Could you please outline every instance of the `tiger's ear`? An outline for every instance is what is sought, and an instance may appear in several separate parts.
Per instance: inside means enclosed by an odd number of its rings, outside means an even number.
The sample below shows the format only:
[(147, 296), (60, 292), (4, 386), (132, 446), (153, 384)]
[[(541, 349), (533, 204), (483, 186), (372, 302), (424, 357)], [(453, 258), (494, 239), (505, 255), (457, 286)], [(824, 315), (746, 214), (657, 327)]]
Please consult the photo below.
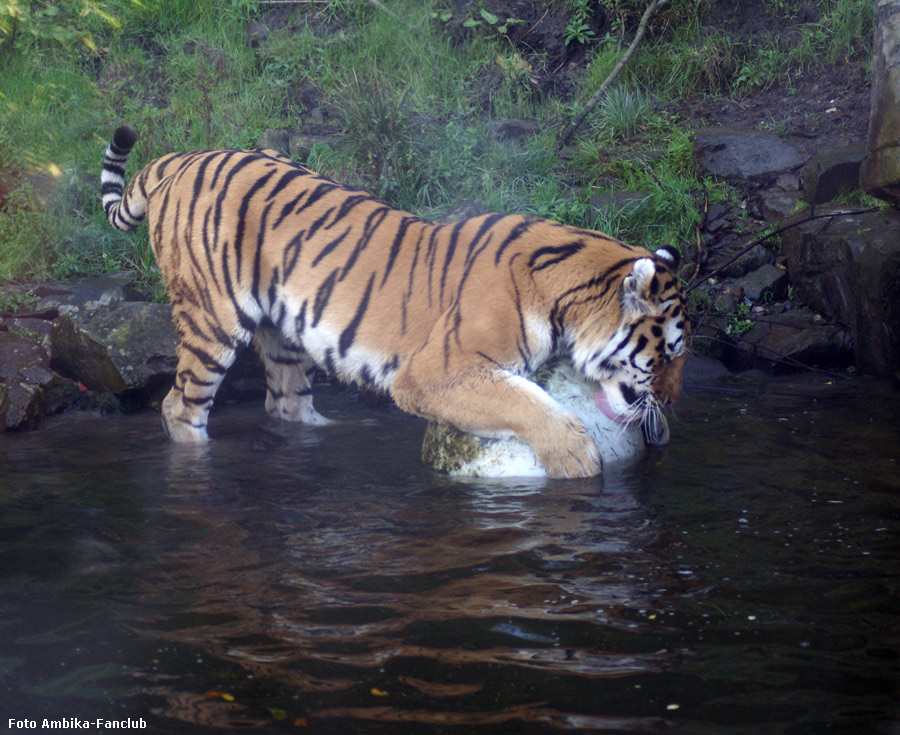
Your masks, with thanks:
[(656, 264), (652, 258), (642, 258), (635, 261), (631, 273), (622, 281), (621, 300), (624, 317), (629, 318), (651, 314), (656, 310), (656, 294), (659, 290), (659, 280), (656, 276)]
[(677, 272), (681, 257), (679, 251), (674, 247), (666, 245), (667, 246), (662, 246), (653, 253), (657, 260), (663, 263), (674, 272)]

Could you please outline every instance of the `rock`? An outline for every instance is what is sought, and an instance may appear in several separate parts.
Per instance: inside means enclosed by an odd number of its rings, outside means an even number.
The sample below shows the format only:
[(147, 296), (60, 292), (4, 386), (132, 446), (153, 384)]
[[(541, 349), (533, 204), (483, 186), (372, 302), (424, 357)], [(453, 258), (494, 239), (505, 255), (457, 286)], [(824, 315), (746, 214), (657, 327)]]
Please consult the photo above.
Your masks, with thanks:
[(776, 186), (780, 189), (787, 192), (798, 192), (801, 188), (801, 183), (800, 179), (796, 174), (786, 173), (779, 176), (776, 181)]
[(266, 43), (269, 37), (269, 30), (265, 24), (257, 21), (251, 21), (245, 28), (242, 35), (244, 44), (254, 49), (258, 48)]
[(736, 240), (710, 253), (706, 267), (711, 271), (719, 271), (720, 276), (732, 278), (740, 278), (768, 263), (774, 259), (772, 253), (759, 243), (746, 252), (741, 253), (747, 246), (747, 242), (743, 240)]
[(746, 128), (719, 127), (695, 130), (694, 151), (698, 162), (707, 173), (725, 179), (746, 178), (786, 171), (800, 166), (804, 161), (802, 154), (772, 134)]
[(440, 217), (439, 221), (443, 223), (454, 223), (464, 219), (473, 218), (488, 213), (483, 204), (478, 199), (466, 199), (457, 203), (448, 210), (444, 215)]
[(177, 362), (175, 354), (176, 336), (169, 305), (146, 302), (122, 302), (92, 311), (76, 311), (62, 316), (54, 323), (51, 335), (54, 360), (71, 376), (93, 390), (104, 391), (120, 394), (127, 390), (144, 388), (152, 381), (173, 375)]
[[(422, 452), (423, 463), (437, 470), (456, 476), (489, 477), (546, 476), (546, 472), (528, 445), (515, 438), (499, 440), (482, 439), (448, 426), (432, 422), (427, 426)], [(605, 464), (630, 459), (644, 450), (645, 444), (639, 423), (623, 425), (608, 418), (595, 406), (594, 388), (580, 378), (567, 361), (560, 361), (545, 368), (536, 379), (554, 399), (581, 418), (590, 434), (596, 441)]]
[(706, 232), (714, 234), (723, 228), (728, 222), (728, 216), (730, 212), (729, 206), (720, 202), (710, 204), (705, 214), (702, 229)]
[(765, 264), (744, 277), (739, 284), (743, 291), (744, 296), (754, 302), (762, 300), (773, 300), (784, 296), (788, 282), (788, 276), (785, 271), (771, 264)]
[(633, 212), (641, 207), (650, 197), (649, 193), (625, 191), (610, 191), (608, 192), (599, 192), (591, 196), (589, 202), (595, 215), (613, 217)]
[(44, 318), (28, 317), (8, 317), (0, 320), (8, 331), (17, 333), (31, 340), (36, 342), (49, 353), (51, 348), (50, 335), (52, 322)]
[(900, 212), (883, 211), (866, 214), (819, 219), (801, 223), (783, 232), (782, 239), (790, 280), (796, 291), (796, 296), (817, 310), (850, 327), (857, 367), (864, 372), (883, 377), (897, 376), (900, 365)]
[(860, 180), (862, 188), (870, 194), (895, 204), (900, 204), (900, 45), (897, 41), (900, 36), (900, 0), (875, 0), (875, 25), (873, 51), (871, 103), (866, 155), (861, 167)]
[(865, 144), (860, 144), (822, 151), (818, 153), (804, 165), (801, 171), (805, 201), (811, 204), (821, 204), (837, 198), (840, 194), (858, 190), (860, 186), (860, 166), (865, 153)]
[(261, 149), (272, 149), (287, 157), (291, 156), (291, 135), (290, 131), (269, 129), (261, 134), (256, 143), (255, 147)]
[(38, 344), (18, 334), (10, 332), (0, 332), (0, 424), (5, 429), (18, 429), (31, 427), (44, 415), (58, 411), (65, 407), (77, 391), (75, 385), (50, 369), (48, 353)]
[(490, 138), (496, 141), (513, 140), (517, 140), (523, 137), (537, 135), (540, 131), (539, 125), (535, 120), (525, 119), (510, 119), (506, 120), (493, 120), (488, 123), (488, 133)]
[(760, 213), (765, 220), (771, 223), (778, 223), (795, 210), (800, 199), (799, 191), (792, 190), (783, 190), (781, 187), (764, 191), (760, 194)]
[(730, 368), (736, 370), (759, 368), (774, 372), (795, 371), (805, 366), (844, 367), (852, 362), (853, 351), (848, 331), (841, 325), (827, 321), (810, 309), (802, 308), (767, 316), (756, 323), (750, 331), (744, 334), (726, 361)]
[(32, 289), (33, 294), (40, 299), (34, 310), (46, 310), (53, 309), (63, 313), (81, 309), (93, 310), (99, 306), (124, 301), (144, 301), (146, 297), (135, 288), (138, 273), (131, 271), (108, 275), (86, 277), (64, 282), (51, 282)]
[(290, 155), (294, 160), (305, 161), (309, 158), (314, 146), (319, 145), (333, 145), (334, 139), (330, 137), (321, 135), (310, 135), (292, 134), (290, 137)]

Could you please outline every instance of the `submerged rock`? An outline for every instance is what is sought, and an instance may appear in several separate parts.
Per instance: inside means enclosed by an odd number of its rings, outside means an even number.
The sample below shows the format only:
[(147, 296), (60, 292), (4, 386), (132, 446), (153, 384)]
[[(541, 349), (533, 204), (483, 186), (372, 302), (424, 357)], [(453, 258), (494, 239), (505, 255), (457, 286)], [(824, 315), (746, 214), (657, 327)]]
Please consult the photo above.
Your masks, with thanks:
[[(456, 476), (481, 477), (546, 477), (546, 472), (530, 447), (516, 438), (504, 439), (483, 439), (443, 424), (430, 422), (426, 430), (422, 452), (423, 463), (437, 470)], [(595, 441), (605, 465), (630, 459), (641, 453), (646, 447), (639, 422), (620, 424), (608, 418), (596, 405), (594, 397), (595, 389), (578, 375), (568, 361), (558, 361), (540, 370), (535, 379), (561, 405), (581, 418), (588, 432)]]

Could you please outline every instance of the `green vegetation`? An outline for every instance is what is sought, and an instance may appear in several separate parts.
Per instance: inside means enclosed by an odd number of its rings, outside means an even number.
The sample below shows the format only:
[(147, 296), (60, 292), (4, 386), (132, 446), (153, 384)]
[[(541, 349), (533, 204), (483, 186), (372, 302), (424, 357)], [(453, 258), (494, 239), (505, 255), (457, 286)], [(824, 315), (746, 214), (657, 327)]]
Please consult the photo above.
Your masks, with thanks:
[[(824, 62), (850, 61), (863, 65), (873, 15), (870, 0), (822, 0), (819, 21), (797, 27), (788, 35), (742, 40), (698, 26), (697, 17), (706, 0), (674, 0), (653, 22), (650, 34), (581, 133), (575, 155), (564, 165), (554, 151), (556, 132), (608, 74), (630, 38), (646, 0), (606, 0), (603, 11), (593, 0), (551, 0), (547, 12), (561, 13), (559, 49), (577, 49), (585, 62), (576, 69), (548, 60), (548, 51), (515, 39), (534, 22), (494, 14), (489, 3), (473, 2), (462, 7), (437, 0), (337, 0), (276, 6), (253, 0), (225, 0), (214, 4), (183, 0), (64, 0), (52, 4), (21, 0), (0, 0), (0, 280), (23, 280), (137, 268), (152, 285), (155, 267), (144, 227), (135, 234), (119, 234), (105, 223), (96, 188), (102, 155), (113, 129), (125, 121), (140, 130), (128, 175), (162, 152), (208, 147), (253, 147), (267, 129), (328, 134), (313, 146), (303, 163), (430, 218), (440, 218), (463, 201), (478, 200), (487, 210), (530, 212), (605, 231), (650, 247), (694, 241), (699, 191), (715, 202), (730, 195), (721, 185), (697, 177), (687, 133), (663, 111), (668, 102), (690, 94), (738, 95), (767, 86), (776, 76), (794, 78)], [(536, 117), (542, 133), (511, 144), (491, 139), (487, 119)], [(591, 194), (612, 189), (646, 192), (645, 204), (625, 212), (600, 212), (590, 205)], [(280, 18), (260, 41), (252, 38), (252, 25), (276, 7)], [(552, 96), (541, 80), (564, 74), (565, 97)], [(792, 0), (766, 0), (772, 11), (786, 15), (796, 11)], [(602, 37), (590, 24), (604, 11), (609, 21)]]

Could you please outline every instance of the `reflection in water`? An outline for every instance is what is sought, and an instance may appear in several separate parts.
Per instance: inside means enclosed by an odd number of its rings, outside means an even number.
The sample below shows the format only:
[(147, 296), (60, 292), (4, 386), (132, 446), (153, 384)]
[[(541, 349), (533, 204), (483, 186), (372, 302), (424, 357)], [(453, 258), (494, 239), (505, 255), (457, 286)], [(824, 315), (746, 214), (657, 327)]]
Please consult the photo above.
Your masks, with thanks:
[(657, 732), (679, 726), (683, 732), (886, 732), (897, 719), (898, 650), (896, 576), (900, 439), (896, 428), (897, 396), (880, 386), (744, 381), (697, 391), (680, 404), (670, 447), (597, 480), (453, 480), (435, 475), (417, 462), (423, 424), (395, 411), (354, 406), (344, 394), (324, 396), (326, 411), (343, 422), (319, 430), (268, 423), (253, 406), (226, 407), (218, 416), (216, 441), (202, 449), (171, 446), (161, 435), (156, 416), (62, 418), (34, 433), (3, 437), (0, 467), (0, 628), (0, 717), (146, 717), (154, 733), (199, 732), (209, 728), (323, 732)]

